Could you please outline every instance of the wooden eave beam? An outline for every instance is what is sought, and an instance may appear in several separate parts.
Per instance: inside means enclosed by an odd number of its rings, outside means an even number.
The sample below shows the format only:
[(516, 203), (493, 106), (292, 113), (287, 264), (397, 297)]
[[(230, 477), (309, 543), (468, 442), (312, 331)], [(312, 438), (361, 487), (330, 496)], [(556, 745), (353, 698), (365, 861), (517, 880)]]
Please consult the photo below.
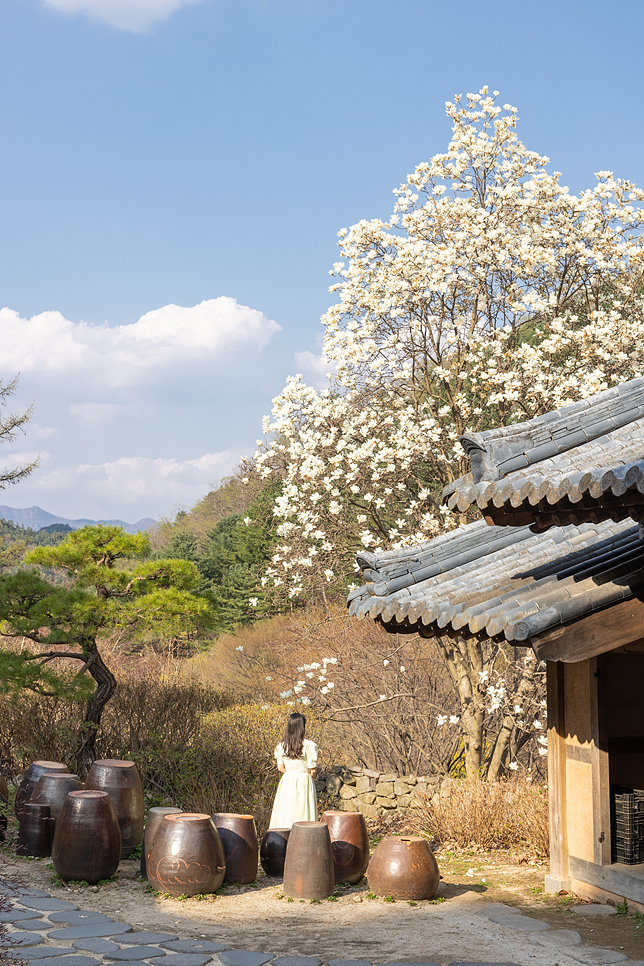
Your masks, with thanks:
[(561, 661), (565, 663), (572, 663), (588, 659), (638, 641), (644, 637), (644, 602), (636, 598), (631, 598), (583, 617), (573, 623), (560, 627), (532, 639), (527, 643), (531, 644), (538, 659), (546, 661)]

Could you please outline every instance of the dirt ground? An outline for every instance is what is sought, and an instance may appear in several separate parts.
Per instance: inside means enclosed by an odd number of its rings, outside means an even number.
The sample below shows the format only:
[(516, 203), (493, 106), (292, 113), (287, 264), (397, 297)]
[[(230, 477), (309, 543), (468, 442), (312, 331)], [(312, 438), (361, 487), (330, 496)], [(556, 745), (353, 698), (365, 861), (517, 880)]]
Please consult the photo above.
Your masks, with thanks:
[[(372, 898), (365, 878), (355, 886), (338, 888), (336, 897), (320, 902), (293, 901), (282, 895), (281, 880), (266, 877), (261, 870), (256, 884), (241, 887), (225, 886), (218, 895), (182, 900), (159, 897), (139, 875), (139, 861), (122, 861), (115, 878), (99, 886), (60, 883), (49, 860), (16, 857), (11, 841), (0, 847), (0, 875), (47, 891), (90, 909), (121, 919), (140, 929), (170, 931), (182, 937), (199, 935), (238, 948), (338, 958), (378, 961), (432, 958), (451, 960), (499, 958), (499, 930), (486, 919), (472, 914), (488, 902), (502, 902), (549, 923), (552, 928), (577, 929), (585, 945), (618, 950), (633, 959), (644, 959), (644, 915), (626, 911), (611, 917), (586, 917), (570, 910), (583, 902), (578, 897), (545, 895), (542, 888), (547, 865), (529, 859), (511, 860), (507, 853), (480, 853), (440, 850), (436, 854), (442, 876), (438, 896), (433, 900), (411, 903)], [(524, 961), (551, 966), (557, 957), (552, 950), (544, 949), (543, 956), (523, 954)], [(510, 958), (522, 958), (516, 953), (527, 939), (520, 936)]]

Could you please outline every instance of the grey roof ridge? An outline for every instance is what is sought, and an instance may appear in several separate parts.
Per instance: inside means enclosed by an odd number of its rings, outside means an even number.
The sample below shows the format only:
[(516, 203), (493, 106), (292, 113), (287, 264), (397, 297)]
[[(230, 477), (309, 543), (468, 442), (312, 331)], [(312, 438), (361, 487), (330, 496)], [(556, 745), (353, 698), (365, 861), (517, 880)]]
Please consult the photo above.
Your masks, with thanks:
[[(422, 586), (430, 579), (443, 577), (448, 582), (443, 584), (444, 589), (452, 582), (478, 566), (482, 557), (490, 557), (499, 550), (507, 549), (512, 541), (485, 554), (474, 555), (466, 561), (459, 562), (458, 566), (446, 567), (420, 580), (412, 579), (393, 588), (389, 585), (394, 581), (383, 581), (377, 584), (369, 581), (349, 593), (347, 603), (351, 615), (361, 618), (369, 610), (374, 616), (372, 603), (374, 599), (399, 598), (407, 602), (427, 592), (427, 588)], [(535, 534), (526, 527), (518, 528), (485, 528), (507, 531), (515, 534), (518, 538), (515, 543), (537, 548), (537, 553), (541, 558), (548, 553), (547, 548), (553, 543), (569, 547), (571, 553), (579, 553), (579, 544), (585, 544), (597, 537), (601, 529), (610, 530), (621, 525), (607, 523), (600, 525), (586, 523), (578, 526), (554, 527), (543, 533)], [(455, 554), (452, 558), (452, 564), (457, 558)], [(467, 526), (459, 529), (467, 530)]]
[[(533, 506), (545, 498), (553, 505), (566, 497), (573, 506), (587, 493), (596, 498), (609, 489), (617, 496), (622, 496), (631, 488), (644, 493), (644, 457), (622, 464), (597, 466), (591, 470), (578, 471), (554, 482), (545, 475), (535, 474), (529, 478), (520, 477), (515, 481), (508, 479), (504, 485), (498, 482), (482, 481), (477, 484), (468, 484), (466, 489), (455, 491), (446, 497), (448, 508), (463, 512), (474, 503), (482, 510), (492, 503), (498, 508), (509, 502), (514, 508), (526, 500)], [(555, 461), (548, 461), (549, 465), (556, 467)], [(518, 490), (518, 499), (512, 499)], [(644, 451), (644, 438), (641, 445)]]
[[(494, 481), (515, 470), (558, 455), (578, 446), (599, 438), (644, 416), (644, 378), (640, 377), (524, 422), (489, 430), (465, 434), (459, 439), (470, 459), (472, 483), (476, 484), (483, 480)], [(443, 492), (443, 501), (466, 483), (468, 474), (446, 487)]]
[[(484, 632), (491, 637), (497, 637), (502, 633), (508, 642), (522, 641), (615, 603), (631, 598), (644, 583), (644, 570), (633, 575), (633, 584), (609, 582), (598, 586), (590, 579), (584, 582), (584, 592), (572, 595), (566, 587), (561, 587), (558, 594), (554, 592), (540, 601), (526, 602), (526, 606), (520, 606), (497, 619), (495, 615), (486, 614), (484, 621), (476, 621), (465, 612), (457, 616), (466, 618), (453, 622), (453, 630), (459, 630), (467, 624), (471, 634)], [(425, 627), (436, 624), (439, 630), (451, 623), (455, 613), (454, 605), (441, 604), (411, 618), (411, 623), (422, 623)], [(380, 617), (387, 623), (395, 619), (398, 624), (405, 620), (405, 615), (396, 613), (396, 607), (379, 607), (375, 613), (372, 607), (359, 616), (365, 616), (369, 611), (372, 617)]]
[[(439, 630), (450, 624), (454, 632), (468, 626), (470, 633), (486, 633), (493, 638), (503, 634), (508, 641), (522, 641), (533, 635), (633, 595), (633, 589), (644, 582), (644, 542), (640, 540), (638, 526), (607, 522), (579, 527), (568, 527), (558, 540), (552, 541), (552, 531), (535, 536), (538, 562), (532, 549), (529, 554), (536, 565), (514, 574), (516, 584), (501, 594), (492, 593), (499, 566), (514, 569), (529, 548), (525, 543), (518, 544), (517, 557), (500, 558), (498, 566), (491, 569), (477, 586), (477, 591), (490, 590), (490, 596), (469, 605), (467, 597), (458, 599), (458, 587), (463, 577), (476, 563), (440, 575), (437, 581), (431, 580), (400, 590), (385, 597), (375, 597), (364, 587), (362, 599), (355, 599), (350, 608), (352, 614), (360, 619), (370, 615), (387, 623), (404, 624), (411, 630), (414, 624), (435, 625)], [(571, 567), (557, 570), (555, 561), (548, 559), (553, 543), (562, 544), (563, 555), (556, 558), (559, 566), (571, 556)], [(638, 565), (634, 573), (630, 567), (635, 561)], [(537, 601), (533, 596), (538, 587)]]
[[(430, 589), (437, 590), (440, 583), (441, 599), (427, 599), (428, 581), (411, 586), (399, 589), (387, 595), (374, 595), (365, 585), (359, 598), (354, 597), (349, 606), (350, 613), (360, 619), (368, 614), (374, 617), (392, 609), (400, 612), (404, 617), (421, 609), (424, 624), (443, 619), (446, 624), (447, 611), (454, 612), (455, 605), (445, 600), (453, 584), (458, 584), (464, 575), (477, 569), (481, 558), (478, 558), (436, 577), (445, 577), (444, 583), (439, 581)], [(541, 558), (548, 555), (548, 550), (552, 543), (561, 543), (562, 539), (553, 539), (552, 530), (542, 534), (531, 534), (532, 539), (538, 550)], [(584, 525), (591, 539), (593, 535), (597, 536), (596, 529), (589, 525)], [(525, 582), (526, 587), (534, 586), (527, 578)], [(490, 573), (488, 580), (493, 583), (493, 577)], [(514, 587), (513, 594), (517, 593), (519, 587)], [(566, 528), (577, 530), (581, 528)], [(569, 542), (564, 539), (564, 544)]]

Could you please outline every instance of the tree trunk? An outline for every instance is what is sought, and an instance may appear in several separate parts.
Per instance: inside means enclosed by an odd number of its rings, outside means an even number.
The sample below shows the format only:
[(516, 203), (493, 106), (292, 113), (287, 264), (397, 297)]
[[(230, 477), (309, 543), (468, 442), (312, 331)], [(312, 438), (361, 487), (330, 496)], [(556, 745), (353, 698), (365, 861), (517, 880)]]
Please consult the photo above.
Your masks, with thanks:
[(446, 664), (459, 698), (461, 713), (461, 724), (467, 778), (480, 777), (484, 746), (485, 708), (484, 698), (479, 689), (480, 673), (484, 668), (484, 661), (481, 643), (475, 639), (460, 638), (456, 640), (436, 637), (435, 641)]
[(83, 651), (86, 655), (86, 669), (96, 682), (96, 690), (88, 702), (84, 719), (81, 727), (76, 750), (73, 757), (73, 767), (77, 774), (84, 780), (95, 759), (95, 745), (100, 725), (103, 708), (116, 691), (117, 685), (115, 677), (103, 661), (95, 641), (84, 643)]
[[(510, 741), (515, 730), (517, 713), (512, 713), (508, 711), (504, 716), (495, 744), (488, 767), (487, 778), (492, 781), (497, 780), (500, 776), (504, 767), (506, 756), (510, 746)], [(532, 665), (528, 667), (524, 665), (519, 682), (514, 693), (514, 703), (520, 707), (526, 699), (535, 689), (534, 675)]]

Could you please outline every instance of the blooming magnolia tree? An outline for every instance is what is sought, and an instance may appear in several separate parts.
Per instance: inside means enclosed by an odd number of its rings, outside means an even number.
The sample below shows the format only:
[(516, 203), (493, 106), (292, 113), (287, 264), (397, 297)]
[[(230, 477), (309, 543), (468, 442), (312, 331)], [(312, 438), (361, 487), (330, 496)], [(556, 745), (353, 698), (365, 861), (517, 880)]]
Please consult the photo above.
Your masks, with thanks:
[[(377, 550), (419, 543), (461, 522), (439, 504), (442, 487), (467, 471), (459, 435), (524, 420), (642, 372), (644, 249), (642, 235), (644, 190), (599, 171), (596, 185), (576, 196), (560, 183), (560, 173), (547, 171), (548, 159), (526, 149), (516, 134), (516, 110), (483, 90), (446, 104), (453, 134), (446, 151), (419, 165), (395, 193), (396, 201), (391, 219), (364, 221), (339, 232), (341, 258), (333, 267), (335, 302), (324, 317), (324, 354), (333, 373), (321, 392), (304, 384), (300, 375), (289, 379), (264, 426), (268, 440), (255, 458), (260, 474), (283, 481), (274, 506), (279, 541), (264, 580), (265, 592), (293, 600), (347, 589), (357, 549)], [(496, 673), (497, 658), (481, 644), (445, 645), (437, 643), (460, 695), (465, 741), (481, 745), (468, 766), (475, 771), (484, 753), (480, 727), (467, 717), (483, 715), (489, 684), (481, 675)]]

